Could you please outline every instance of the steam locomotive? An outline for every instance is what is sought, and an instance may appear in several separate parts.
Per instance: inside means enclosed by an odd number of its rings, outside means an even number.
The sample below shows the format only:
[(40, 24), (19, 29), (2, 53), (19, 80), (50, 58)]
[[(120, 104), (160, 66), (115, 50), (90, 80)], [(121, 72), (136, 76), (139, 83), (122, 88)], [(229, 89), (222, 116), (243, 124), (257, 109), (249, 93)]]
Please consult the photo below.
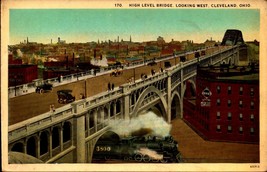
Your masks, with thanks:
[(120, 139), (111, 141), (107, 140), (99, 140), (94, 149), (93, 159), (118, 160), (138, 162), (151, 162), (172, 163), (177, 163), (182, 162), (181, 154), (178, 149), (178, 144), (171, 136), (163, 137), (165, 138), (154, 136), (144, 136), (140, 137), (134, 136), (132, 137), (128, 137)]

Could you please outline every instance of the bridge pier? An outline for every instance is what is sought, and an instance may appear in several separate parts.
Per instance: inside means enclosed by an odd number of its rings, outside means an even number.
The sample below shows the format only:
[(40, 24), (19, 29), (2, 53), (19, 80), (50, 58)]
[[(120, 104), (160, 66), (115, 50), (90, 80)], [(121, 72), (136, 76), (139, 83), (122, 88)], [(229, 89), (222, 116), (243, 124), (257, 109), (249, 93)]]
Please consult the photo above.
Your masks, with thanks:
[(183, 119), (183, 105), (184, 91), (184, 81), (183, 83), (184, 79), (183, 64), (183, 62), (179, 62), (181, 63), (181, 67), (180, 78), (181, 82), (180, 87), (181, 87), (180, 92), (181, 97), (180, 100), (181, 101), (180, 104), (180, 111), (181, 119)]
[(77, 117), (74, 119), (73, 130), (73, 144), (76, 148), (74, 154), (74, 161), (78, 163), (85, 163), (85, 132), (82, 131), (85, 131), (84, 125), (85, 127), (85, 121), (84, 116), (79, 116), (81, 117)]
[(122, 111), (124, 114), (124, 119), (126, 120), (130, 119), (130, 106), (129, 108), (130, 102), (130, 93), (128, 89), (128, 84), (125, 84), (121, 86), (123, 94), (123, 111)]
[(167, 81), (167, 119), (168, 123), (171, 123), (171, 103), (172, 105), (171, 100), (172, 102), (171, 97), (172, 97), (171, 90), (172, 90), (171, 85), (172, 87), (171, 82), (171, 72), (169, 71), (167, 71), (167, 76), (168, 74)]
[(85, 119), (85, 115), (83, 115), (81, 105), (83, 104), (83, 100), (82, 102), (73, 103), (72, 105), (74, 108), (74, 113), (75, 113), (73, 121), (73, 144), (76, 148), (74, 154), (74, 162), (79, 163), (84, 163), (86, 162), (85, 155)]

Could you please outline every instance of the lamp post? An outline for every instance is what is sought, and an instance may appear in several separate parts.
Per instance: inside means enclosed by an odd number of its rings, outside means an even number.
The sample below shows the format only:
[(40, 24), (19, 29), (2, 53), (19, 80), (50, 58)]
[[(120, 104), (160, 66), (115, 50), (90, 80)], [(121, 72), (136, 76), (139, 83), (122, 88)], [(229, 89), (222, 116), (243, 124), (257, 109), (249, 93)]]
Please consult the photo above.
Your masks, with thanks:
[(135, 67), (133, 68), (134, 76), (134, 84), (135, 82)]
[(16, 95), (16, 91), (17, 79), (17, 75), (14, 76), (15, 89), (15, 97)]
[(78, 75), (78, 70), (79, 66), (77, 64), (76, 68), (77, 72), (76, 70), (77, 81), (79, 76)]

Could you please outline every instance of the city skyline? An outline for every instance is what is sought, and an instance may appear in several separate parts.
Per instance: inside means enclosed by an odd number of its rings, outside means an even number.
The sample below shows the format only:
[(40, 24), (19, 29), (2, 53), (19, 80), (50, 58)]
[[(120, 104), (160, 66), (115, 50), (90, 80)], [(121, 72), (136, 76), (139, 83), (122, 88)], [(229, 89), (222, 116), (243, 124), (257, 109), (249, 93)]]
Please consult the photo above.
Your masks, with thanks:
[(197, 43), (201, 43), (208, 39), (217, 41), (221, 41), (227, 29), (236, 29), (241, 30), (245, 41), (251, 41), (255, 39), (259, 40), (259, 29), (260, 27), (259, 10), (241, 10), (237, 9), (227, 10), (219, 9), (221, 10), (203, 10), (205, 9), (195, 10), (186, 9), (180, 10), (152, 9), (10, 9), (9, 38), (9, 45), (17, 44), (24, 41), (28, 37), (30, 42), (47, 43), (51, 43), (51, 38), (54, 44), (59, 37), (67, 43), (77, 42), (86, 43), (84, 42), (116, 40), (119, 36), (119, 40), (130, 41), (130, 36), (133, 42), (154, 41), (160, 36), (164, 38), (167, 43), (173, 39), (177, 41), (188, 40), (192, 40)]

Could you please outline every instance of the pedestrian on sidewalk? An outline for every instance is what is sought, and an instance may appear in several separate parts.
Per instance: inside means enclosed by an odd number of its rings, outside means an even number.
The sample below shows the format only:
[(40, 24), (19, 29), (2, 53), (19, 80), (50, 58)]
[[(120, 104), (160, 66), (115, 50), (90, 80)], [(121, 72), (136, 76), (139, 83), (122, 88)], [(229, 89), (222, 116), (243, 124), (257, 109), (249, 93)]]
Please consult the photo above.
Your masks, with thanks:
[(114, 90), (114, 83), (112, 83), (112, 90)]
[(108, 91), (112, 90), (111, 89), (111, 85), (109, 81), (108, 86)]

